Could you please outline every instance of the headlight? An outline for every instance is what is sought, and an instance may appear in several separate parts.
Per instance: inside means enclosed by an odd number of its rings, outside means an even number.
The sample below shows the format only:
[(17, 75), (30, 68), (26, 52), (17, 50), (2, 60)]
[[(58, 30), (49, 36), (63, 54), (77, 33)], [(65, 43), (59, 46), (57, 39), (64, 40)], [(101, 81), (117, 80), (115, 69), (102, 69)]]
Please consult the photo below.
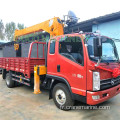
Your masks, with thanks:
[(99, 72), (93, 72), (93, 91), (100, 90), (100, 76)]

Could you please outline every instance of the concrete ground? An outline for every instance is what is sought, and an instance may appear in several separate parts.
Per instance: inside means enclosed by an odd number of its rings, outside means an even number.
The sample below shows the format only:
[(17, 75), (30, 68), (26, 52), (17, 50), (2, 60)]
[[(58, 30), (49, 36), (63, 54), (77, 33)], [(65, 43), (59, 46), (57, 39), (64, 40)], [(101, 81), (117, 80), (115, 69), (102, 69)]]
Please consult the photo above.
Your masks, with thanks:
[[(118, 95), (115, 97), (99, 105), (98, 107), (103, 106), (109, 106), (110, 108), (111, 109), (100, 110), (102, 109), (90, 110), (78, 110), (64, 111), (60, 110), (54, 105), (53, 100), (49, 100), (48, 97), (48, 92), (44, 90), (41, 94), (37, 95), (34, 95), (33, 93), (33, 89), (29, 87), (25, 86), (18, 87), (12, 88), (7, 88), (4, 79), (3, 81), (0, 74), (0, 120), (62, 120), (60, 119), (69, 120), (119, 120), (120, 118), (120, 95)], [(79, 103), (76, 103), (76, 106), (88, 106), (85, 104), (81, 103), (77, 102)]]

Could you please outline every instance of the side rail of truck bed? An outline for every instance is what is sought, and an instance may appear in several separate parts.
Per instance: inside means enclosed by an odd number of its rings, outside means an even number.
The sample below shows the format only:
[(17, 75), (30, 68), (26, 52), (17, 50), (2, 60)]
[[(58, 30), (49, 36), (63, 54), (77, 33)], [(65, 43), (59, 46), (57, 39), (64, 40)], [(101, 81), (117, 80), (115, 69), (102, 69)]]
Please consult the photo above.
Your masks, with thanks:
[[(11, 70), (12, 71), (23, 73), (26, 78), (30, 78), (31, 74), (34, 73), (34, 65), (45, 65), (45, 61), (44, 48), (46, 43), (44, 42), (32, 42), (30, 45), (28, 57), (6, 57), (0, 58), (0, 68), (6, 69), (7, 71)], [(33, 48), (36, 49), (37, 53), (37, 54), (36, 58), (32, 58), (31, 55), (34, 43), (35, 45), (36, 43), (36, 47)], [(41, 49), (37, 48), (39, 47), (39, 44), (42, 44), (42, 56), (43, 57), (39, 58), (39, 53)]]

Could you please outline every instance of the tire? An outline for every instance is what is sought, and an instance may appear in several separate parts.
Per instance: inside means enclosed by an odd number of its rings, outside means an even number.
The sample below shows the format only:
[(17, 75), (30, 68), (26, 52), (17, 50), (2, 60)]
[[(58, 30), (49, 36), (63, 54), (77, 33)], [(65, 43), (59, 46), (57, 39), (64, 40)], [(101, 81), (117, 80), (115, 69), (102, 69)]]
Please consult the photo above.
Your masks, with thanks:
[(54, 89), (53, 87), (52, 95), (55, 105), (60, 109), (67, 111), (71, 109), (71, 108), (74, 104), (74, 100), (72, 100), (72, 98), (67, 86), (66, 85), (62, 83), (57, 83), (59, 84), (55, 85)]
[(7, 73), (6, 75), (6, 79), (5, 79), (7, 87), (10, 88), (16, 87), (15, 86), (15, 81), (13, 81), (10, 73)]
[(4, 69), (2, 69), (2, 78), (5, 79), (6, 77), (6, 70)]

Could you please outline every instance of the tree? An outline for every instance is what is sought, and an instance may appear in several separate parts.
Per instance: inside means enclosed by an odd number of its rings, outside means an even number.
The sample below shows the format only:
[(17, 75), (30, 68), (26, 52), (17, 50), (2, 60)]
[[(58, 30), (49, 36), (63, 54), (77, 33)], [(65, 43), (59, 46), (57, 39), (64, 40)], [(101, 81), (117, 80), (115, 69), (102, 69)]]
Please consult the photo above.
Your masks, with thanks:
[(19, 24), (17, 24), (17, 29), (19, 29), (20, 30), (25, 28), (24, 24), (17, 23)]
[(4, 37), (4, 25), (1, 19), (0, 21), (0, 39), (2, 39), (3, 41)]
[(16, 29), (20, 29), (19, 30), (26, 28), (24, 26), (24, 24), (22, 24), (18, 23), (17, 25), (13, 22), (9, 22), (11, 23), (7, 23), (5, 26), (5, 34), (6, 40), (13, 41), (14, 39), (14, 33)]
[(16, 28), (16, 26), (14, 22), (9, 22), (11, 23), (7, 23), (5, 26), (5, 34), (6, 40), (13, 41), (14, 39), (14, 32)]

